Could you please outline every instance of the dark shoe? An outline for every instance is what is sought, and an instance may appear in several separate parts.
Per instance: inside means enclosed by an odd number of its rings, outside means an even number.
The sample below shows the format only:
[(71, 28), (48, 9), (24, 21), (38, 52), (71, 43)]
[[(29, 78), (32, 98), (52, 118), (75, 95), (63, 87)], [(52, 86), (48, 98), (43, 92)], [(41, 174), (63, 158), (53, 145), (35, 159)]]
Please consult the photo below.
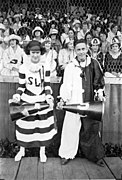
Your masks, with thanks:
[(69, 159), (62, 158), (61, 161), (61, 165), (64, 165), (68, 163), (69, 161)]
[(101, 159), (99, 160), (95, 163), (99, 166), (104, 167), (104, 164), (102, 160)]

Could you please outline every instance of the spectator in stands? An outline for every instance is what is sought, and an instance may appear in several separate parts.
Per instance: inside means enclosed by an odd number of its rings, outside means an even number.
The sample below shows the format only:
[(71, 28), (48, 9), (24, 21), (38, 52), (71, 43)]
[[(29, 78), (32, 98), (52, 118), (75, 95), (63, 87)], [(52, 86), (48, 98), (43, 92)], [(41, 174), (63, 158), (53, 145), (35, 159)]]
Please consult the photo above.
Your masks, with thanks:
[(91, 32), (89, 31), (85, 34), (85, 38), (84, 38), (86, 42), (88, 49), (90, 48), (91, 42), (93, 38), (93, 36)]
[(8, 37), (9, 45), (9, 47), (4, 51), (3, 58), (3, 69), (1, 71), (1, 75), (8, 76), (18, 76), (19, 68), (22, 63), (23, 59), (24, 53), (23, 49), (19, 46), (19, 41), (20, 43), (21, 39), (18, 35), (12, 34)]
[[(40, 57), (43, 50), (41, 46), (41, 43), (38, 41), (32, 40), (34, 41), (30, 41), (25, 50), (27, 57), (26, 63), (25, 63), (20, 67), (19, 72), (19, 86), (17, 90), (17, 93), (13, 95), (13, 98), (15, 102), (26, 102), (31, 104), (35, 104), (34, 110), (38, 110), (29, 116), (29, 112), (25, 117), (16, 121), (16, 138), (17, 142), (20, 147), (19, 151), (15, 157), (15, 161), (20, 161), (23, 156), (25, 156), (25, 148), (38, 147), (40, 148), (40, 152), (39, 154), (40, 158), (40, 162), (46, 162), (47, 158), (45, 152), (45, 147), (49, 145), (52, 141), (54, 136), (57, 132), (55, 128), (54, 118), (53, 111), (53, 101), (52, 90), (50, 86), (50, 70), (44, 66), (43, 65), (41, 57)], [(43, 103), (47, 103), (49, 104), (49, 108), (43, 109), (44, 108), (41, 109), (40, 103), (45, 104)]]
[[(80, 39), (82, 40), (77, 40), (75, 43), (75, 48), (76, 56), (71, 63), (66, 66), (64, 73), (63, 84), (61, 85), (60, 92), (61, 101), (58, 103), (58, 107), (62, 109), (63, 104), (79, 104), (85, 102), (89, 102), (94, 101), (94, 91), (96, 90), (98, 93), (99, 100), (102, 100), (103, 96), (103, 92), (104, 82), (103, 74), (99, 65), (98, 61), (96, 61), (91, 58), (87, 55), (87, 48), (86, 43), (84, 39)], [(61, 138), (61, 144), (59, 150), (59, 155), (61, 158), (61, 164), (63, 165), (67, 164), (70, 159), (74, 159), (77, 153), (78, 147), (79, 145), (79, 138), (81, 126), (82, 126), (81, 136), (81, 140), (80, 141), (82, 141), (82, 133), (86, 131), (87, 130), (88, 135), (93, 129), (92, 134), (93, 132), (95, 140), (97, 136), (96, 146), (95, 144), (96, 148), (92, 150), (94, 151), (95, 156), (93, 161), (94, 161), (99, 164), (101, 160), (100, 159), (104, 157), (104, 155), (103, 148), (101, 152), (98, 151), (101, 141), (99, 135), (99, 122), (97, 122), (91, 118), (91, 119), (86, 117), (84, 118), (79, 116), (81, 115), (73, 113), (67, 111), (64, 120)], [(88, 145), (89, 141), (93, 140), (91, 136), (88, 136), (85, 141), (86, 145)], [(88, 159), (90, 155), (86, 155), (87, 151), (89, 147), (87, 146), (86, 150), (85, 154)]]
[(103, 69), (104, 62), (104, 58), (103, 54), (100, 50), (101, 46), (101, 41), (97, 38), (93, 38), (91, 42), (90, 48), (88, 49), (90, 50), (89, 53), (90, 57), (95, 60), (99, 62), (100, 63), (100, 67)]
[(42, 14), (40, 12), (40, 8), (38, 7), (34, 10), (36, 11), (35, 15), (35, 19), (42, 19)]
[(0, 73), (3, 67), (3, 58), (4, 50), (3, 43), (3, 39), (4, 38), (0, 37)]
[(63, 27), (63, 31), (64, 31), (61, 35), (61, 43), (63, 44), (66, 39), (67, 37), (68, 39), (68, 34), (70, 26), (68, 24), (64, 24)]
[(49, 36), (51, 39), (51, 47), (56, 50), (57, 53), (59, 53), (59, 51), (62, 47), (61, 43), (59, 39), (58, 30), (56, 29), (52, 29), (49, 34)]
[(118, 28), (117, 24), (112, 24), (109, 32), (108, 33), (107, 41), (111, 44), (112, 42), (113, 37), (118, 36), (121, 34), (119, 30), (118, 32)]
[(89, 30), (89, 25), (87, 21), (86, 21), (82, 23), (82, 28), (81, 29), (77, 34), (77, 39), (84, 39), (87, 32), (88, 34)]
[(46, 51), (45, 52), (42, 56), (41, 58), (44, 59), (41, 61), (44, 61), (45, 66), (47, 66), (48, 67), (49, 65), (50, 73), (51, 78), (52, 76), (56, 76), (56, 72), (57, 62), (57, 52), (52, 48), (51, 47), (51, 38), (47, 37), (48, 38), (45, 38), (43, 43), (42, 44), (44, 47)]
[(74, 57), (75, 59), (74, 45), (74, 41), (72, 40), (67, 39), (67, 41), (65, 43), (64, 48), (59, 51), (58, 62), (59, 67), (58, 68), (58, 76), (62, 76), (63, 78), (64, 71), (67, 65), (68, 64), (73, 61)]
[(19, 14), (15, 14), (14, 17), (14, 24), (13, 25), (14, 33), (17, 34), (17, 32), (21, 26), (21, 15)]
[(42, 28), (38, 26), (34, 28), (32, 32), (33, 41), (34, 40), (36, 40), (42, 43), (44, 41), (43, 36), (44, 32)]
[(122, 77), (122, 51), (121, 53), (120, 47), (121, 45), (119, 40), (117, 36), (115, 36), (112, 40), (111, 44), (110, 45), (110, 49), (108, 53), (106, 53), (105, 57), (104, 68), (105, 76), (108, 77)]
[(72, 23), (72, 27), (75, 33), (75, 36), (77, 36), (77, 33), (80, 32), (81, 28), (81, 23), (78, 19), (74, 19), (74, 22)]
[(4, 38), (5, 26), (4, 25), (0, 23), (0, 37)]
[(12, 34), (14, 34), (14, 30), (10, 27), (9, 19), (5, 18), (7, 19), (4, 19), (3, 23), (5, 27), (4, 37), (8, 36)]
[(64, 40), (63, 46), (65, 43), (66, 42), (67, 42), (71, 40), (75, 41), (76, 39), (74, 30), (71, 28), (70, 28), (68, 33), (68, 37)]
[(0, 19), (0, 24), (3, 23), (4, 18), (3, 17), (1, 14)]
[(105, 31), (101, 31), (100, 33), (101, 47), (100, 49), (101, 51), (104, 55), (105, 57), (105, 55), (109, 50), (110, 45), (108, 41), (107, 40), (108, 33)]

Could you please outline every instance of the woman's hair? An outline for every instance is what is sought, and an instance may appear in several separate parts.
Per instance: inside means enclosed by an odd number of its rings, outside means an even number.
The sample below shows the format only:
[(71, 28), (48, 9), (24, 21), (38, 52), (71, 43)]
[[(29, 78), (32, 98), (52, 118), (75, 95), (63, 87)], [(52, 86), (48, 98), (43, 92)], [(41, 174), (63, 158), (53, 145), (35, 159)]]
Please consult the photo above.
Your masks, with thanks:
[(84, 38), (87, 42), (87, 36), (90, 35), (93, 39), (93, 35), (91, 31), (90, 31), (86, 33)]
[(45, 51), (45, 50), (44, 46), (43, 48), (40, 42), (35, 40), (33, 40), (31, 41), (25, 46), (24, 50), (27, 55), (30, 55), (30, 49), (35, 46), (39, 46), (38, 47), (41, 52), (42, 55)]

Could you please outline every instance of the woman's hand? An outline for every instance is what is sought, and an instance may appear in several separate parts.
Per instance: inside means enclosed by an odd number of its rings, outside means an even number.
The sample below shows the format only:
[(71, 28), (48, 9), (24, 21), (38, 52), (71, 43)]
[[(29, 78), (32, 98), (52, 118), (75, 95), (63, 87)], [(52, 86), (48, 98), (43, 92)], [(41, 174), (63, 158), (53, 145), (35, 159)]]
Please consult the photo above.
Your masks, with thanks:
[(60, 98), (60, 100), (57, 104), (57, 109), (62, 110), (65, 103), (62, 98), (61, 100)]
[(54, 102), (52, 98), (48, 98), (50, 99), (46, 99), (47, 103), (49, 104), (49, 108), (51, 108), (51, 110), (54, 106)]
[(14, 94), (13, 96), (13, 100), (15, 103), (19, 103), (20, 102), (21, 96), (18, 94)]
[(46, 97), (46, 101), (49, 105), (50, 107), (48, 108), (53, 108), (54, 106), (54, 99), (52, 95), (47, 95)]

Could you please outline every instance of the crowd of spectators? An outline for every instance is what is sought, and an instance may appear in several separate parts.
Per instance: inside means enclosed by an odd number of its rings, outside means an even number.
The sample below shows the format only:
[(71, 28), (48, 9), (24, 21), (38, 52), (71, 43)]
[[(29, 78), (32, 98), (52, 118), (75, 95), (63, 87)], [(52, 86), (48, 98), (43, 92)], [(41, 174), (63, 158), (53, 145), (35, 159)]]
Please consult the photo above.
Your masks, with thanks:
[[(41, 42), (45, 50), (42, 56), (50, 65), (52, 76), (62, 76), (65, 68), (68, 63), (72, 61), (75, 56), (74, 45), (74, 41), (78, 39), (85, 39), (87, 43), (88, 49), (88, 55), (92, 57), (100, 63), (103, 72), (108, 71), (110, 72), (106, 75), (110, 75), (115, 76), (116, 74), (112, 74), (115, 66), (116, 73), (121, 73), (122, 66), (121, 64), (122, 58), (121, 54), (122, 50), (122, 17), (117, 17), (116, 15), (112, 18), (108, 13), (105, 17), (103, 11), (97, 14), (93, 14), (89, 9), (81, 16), (79, 12), (74, 15), (69, 13), (63, 15), (59, 10), (52, 14), (50, 10), (42, 14), (39, 6), (32, 11), (30, 11), (23, 7), (21, 10), (21, 8), (16, 12), (10, 8), (7, 13), (0, 11), (0, 71), (1, 75), (8, 76), (18, 76), (19, 66), (23, 63), (26, 58), (26, 56), (24, 52), (24, 48), (30, 40), (34, 39)], [(117, 66), (117, 61), (108, 64), (112, 57), (114, 60), (118, 58), (119, 57), (120, 61)], [(113, 50), (115, 49), (114, 45), (117, 45), (117, 50)], [(112, 71), (110, 66), (112, 65)]]

